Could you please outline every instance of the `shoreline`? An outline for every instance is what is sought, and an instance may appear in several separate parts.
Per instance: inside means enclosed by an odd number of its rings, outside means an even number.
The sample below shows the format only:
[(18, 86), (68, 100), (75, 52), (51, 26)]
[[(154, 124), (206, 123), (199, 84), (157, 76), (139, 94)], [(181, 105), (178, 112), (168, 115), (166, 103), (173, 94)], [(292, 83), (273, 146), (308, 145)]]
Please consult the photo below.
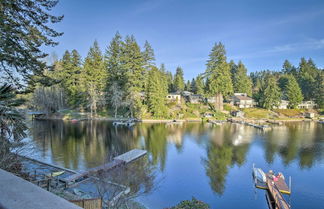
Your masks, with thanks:
[[(276, 123), (297, 122), (320, 122), (320, 120), (318, 119), (301, 118), (283, 119), (264, 119), (242, 118), (229, 118), (226, 120), (222, 120), (225, 122), (231, 122), (231, 120), (236, 121), (252, 122), (259, 123), (271, 123), (275, 124)], [(170, 123), (175, 121), (176, 122), (188, 122), (186, 123), (195, 122), (206, 122), (209, 120), (218, 120), (216, 119), (189, 118), (190, 119), (138, 119), (137, 122), (144, 123)], [(126, 121), (130, 119), (128, 118), (117, 118), (119, 119), (111, 118), (89, 118), (71, 119), (67, 119), (55, 117), (46, 117), (42, 118), (37, 118), (34, 120), (54, 120), (69, 121), (73, 121), (75, 120), (76, 122), (83, 121), (107, 121), (111, 122), (116, 121)]]

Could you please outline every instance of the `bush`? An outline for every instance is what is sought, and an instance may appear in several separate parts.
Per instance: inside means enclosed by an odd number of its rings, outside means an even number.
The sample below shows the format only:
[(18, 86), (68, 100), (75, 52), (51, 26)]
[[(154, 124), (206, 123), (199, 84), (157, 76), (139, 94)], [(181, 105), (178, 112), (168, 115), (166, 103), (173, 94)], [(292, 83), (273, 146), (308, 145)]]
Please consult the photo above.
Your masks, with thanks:
[(182, 201), (177, 205), (171, 208), (172, 209), (208, 209), (210, 208), (209, 205), (201, 201), (196, 199), (193, 196), (192, 200), (186, 200)]

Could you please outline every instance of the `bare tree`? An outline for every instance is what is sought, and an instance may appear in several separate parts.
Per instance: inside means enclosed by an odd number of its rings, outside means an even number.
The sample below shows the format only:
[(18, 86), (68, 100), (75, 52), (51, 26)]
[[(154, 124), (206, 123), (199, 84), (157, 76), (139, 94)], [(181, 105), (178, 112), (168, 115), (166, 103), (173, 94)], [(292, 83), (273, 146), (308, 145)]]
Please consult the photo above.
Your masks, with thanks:
[(156, 178), (156, 167), (150, 164), (147, 158), (145, 157), (136, 161), (121, 167), (116, 168), (108, 172), (100, 172), (96, 175), (97, 179), (95, 183), (97, 187), (98, 192), (103, 200), (106, 207), (110, 209), (114, 209), (121, 208), (125, 206), (128, 207), (131, 203), (134, 209), (134, 199), (140, 196), (149, 194), (155, 190), (158, 186), (159, 182)]
[(57, 86), (53, 86), (49, 87), (39, 87), (34, 91), (32, 101), (32, 105), (38, 109), (39, 110), (45, 111), (48, 113), (53, 113), (64, 107), (65, 101), (65, 100), (63, 91), (64, 90)]

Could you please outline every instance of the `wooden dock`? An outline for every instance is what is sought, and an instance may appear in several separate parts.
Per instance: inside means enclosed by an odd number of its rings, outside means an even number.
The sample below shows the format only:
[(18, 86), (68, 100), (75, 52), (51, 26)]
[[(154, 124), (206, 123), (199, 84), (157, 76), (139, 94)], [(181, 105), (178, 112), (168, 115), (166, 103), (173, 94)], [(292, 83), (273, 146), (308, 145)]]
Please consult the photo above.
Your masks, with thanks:
[(268, 190), (272, 198), (273, 198), (272, 205), (271, 207), (275, 209), (290, 209), (290, 206), (283, 197), (281, 193), (275, 183), (275, 182), (268, 178), (267, 181)]
[(120, 166), (123, 166), (145, 155), (147, 152), (146, 150), (134, 149), (130, 151), (116, 157), (115, 157), (113, 161), (103, 165), (93, 168), (81, 173), (77, 173), (73, 175), (68, 176), (68, 177), (62, 180), (68, 184), (72, 182), (75, 182), (80, 181), (92, 175), (101, 171), (108, 171)]
[(145, 155), (147, 152), (146, 150), (134, 149), (130, 151), (118, 156), (114, 158), (114, 161), (121, 161), (127, 163), (128, 163), (137, 159)]

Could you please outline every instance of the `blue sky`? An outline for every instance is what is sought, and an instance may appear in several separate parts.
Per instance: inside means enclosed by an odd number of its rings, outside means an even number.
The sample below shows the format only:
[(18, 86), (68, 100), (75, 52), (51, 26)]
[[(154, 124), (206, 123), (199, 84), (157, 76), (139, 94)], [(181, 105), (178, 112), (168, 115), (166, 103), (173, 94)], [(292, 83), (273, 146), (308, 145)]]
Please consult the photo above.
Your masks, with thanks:
[(60, 43), (56, 48), (45, 49), (49, 52), (54, 52), (60, 57), (66, 49), (70, 50), (77, 49), (84, 59), (95, 38), (99, 43), (102, 50), (106, 48), (117, 30), (124, 36), (128, 34), (134, 34), (140, 46), (144, 44), (145, 40), (149, 41), (155, 51), (157, 65), (164, 63), (169, 71), (174, 72), (177, 66), (181, 66), (184, 70), (185, 78), (189, 80), (205, 70), (205, 65), (210, 51), (215, 42), (222, 42), (226, 47), (228, 60), (232, 59), (236, 61), (241, 60), (246, 66), (250, 72), (266, 69), (279, 70), (286, 58), (297, 66), (301, 57), (312, 58), (319, 68), (324, 68), (324, 0), (235, 0), (115, 0), (61, 0), (54, 10), (54, 14), (64, 14), (65, 18), (61, 23), (56, 24), (54, 28), (61, 32), (65, 32), (63, 36), (57, 39)]

